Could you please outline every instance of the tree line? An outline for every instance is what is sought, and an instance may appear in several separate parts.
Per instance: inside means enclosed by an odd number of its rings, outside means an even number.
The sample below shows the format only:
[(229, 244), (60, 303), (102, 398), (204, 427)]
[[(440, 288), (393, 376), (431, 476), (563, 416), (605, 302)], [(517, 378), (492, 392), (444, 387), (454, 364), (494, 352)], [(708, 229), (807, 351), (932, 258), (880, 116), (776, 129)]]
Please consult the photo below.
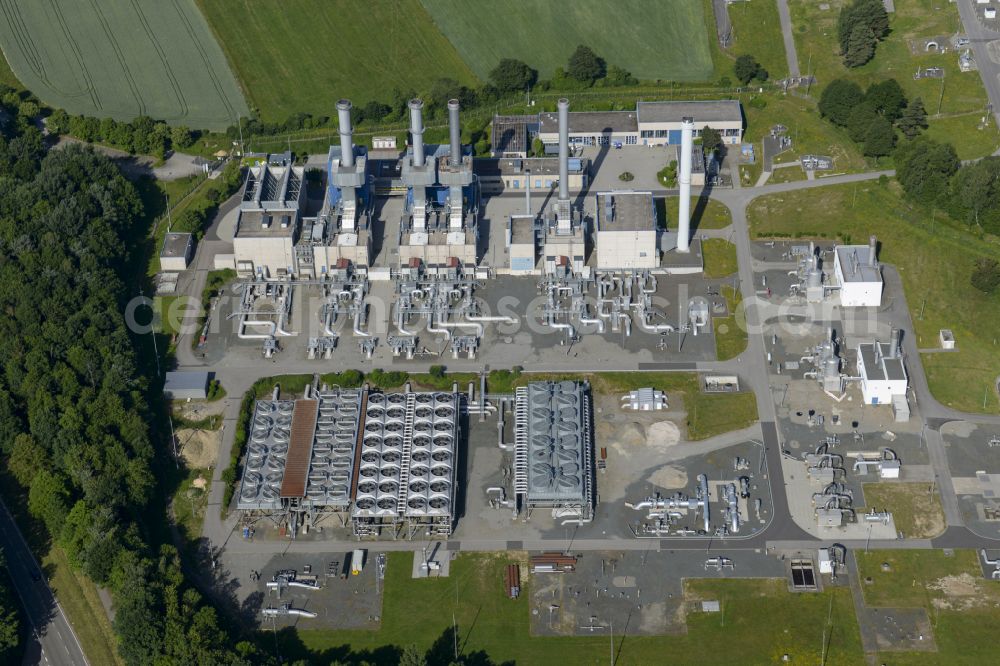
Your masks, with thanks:
[(156, 418), (145, 401), (152, 382), (143, 373), (122, 316), (126, 301), (135, 294), (130, 265), (147, 232), (142, 202), (136, 190), (109, 159), (79, 144), (48, 152), (32, 118), (5, 104), (0, 115), (12, 117), (0, 134), (0, 301), (5, 315), (0, 321), (0, 457), (13, 479), (27, 494), (28, 510), (65, 551), (72, 565), (112, 593), (119, 652), (127, 664), (188, 663), (260, 663), (253, 645), (232, 640), (212, 607), (184, 580), (177, 551), (162, 541), (163, 513), (156, 470), (163, 457), (163, 434), (149, 431)]
[(843, 79), (836, 79), (828, 84), (821, 94), (818, 106), (821, 115), (834, 124), (846, 129), (850, 137), (859, 144), (864, 154), (871, 157), (883, 157), (892, 154), (898, 142), (897, 129), (906, 139), (913, 139), (928, 127), (926, 112), (919, 96), (909, 101), (896, 79), (889, 79), (871, 84), (864, 92), (857, 83)]

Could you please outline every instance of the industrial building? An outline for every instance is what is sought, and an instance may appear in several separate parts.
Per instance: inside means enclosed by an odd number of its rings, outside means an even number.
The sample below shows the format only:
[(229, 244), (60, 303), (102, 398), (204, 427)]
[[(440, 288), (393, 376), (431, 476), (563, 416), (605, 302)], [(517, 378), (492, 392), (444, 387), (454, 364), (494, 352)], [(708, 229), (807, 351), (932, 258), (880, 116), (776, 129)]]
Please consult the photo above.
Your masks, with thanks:
[(262, 279), (276, 279), (289, 278), (295, 274), (295, 259), (294, 246), (297, 239), (305, 193), (304, 180), (304, 168), (292, 165), (288, 154), (271, 156), (267, 161), (248, 168), (240, 204), (233, 244), (236, 269), (240, 276)]
[(839, 287), (841, 305), (847, 307), (880, 307), (883, 288), (883, 281), (880, 267), (877, 260), (877, 238), (871, 235), (869, 245), (859, 245), (837, 246), (835, 250), (835, 274)]
[(172, 371), (166, 373), (163, 393), (166, 398), (174, 400), (202, 400), (206, 398), (210, 379), (208, 372), (200, 371)]
[[(483, 194), (496, 194), (513, 191), (524, 192), (530, 197), (531, 191), (543, 194), (557, 186), (559, 170), (558, 158), (477, 158), (474, 162), (474, 170), (479, 180), (481, 190)], [(581, 158), (569, 158), (567, 171), (569, 191), (577, 193), (586, 190), (589, 185), (590, 159)]]
[[(707, 126), (720, 132), (724, 145), (742, 144), (744, 123), (741, 105), (738, 100), (711, 100), (707, 101), (665, 101), (637, 102), (635, 111), (587, 112), (574, 112), (569, 115), (568, 141), (574, 145), (656, 146), (679, 145), (682, 140), (682, 126), (685, 118), (692, 118), (695, 136), (699, 136), (703, 127)], [(494, 142), (494, 156), (525, 156), (518, 149), (530, 147), (534, 125), (529, 116), (511, 117), (497, 116), (493, 122), (501, 124), (501, 140)], [(558, 114), (543, 112), (538, 115), (537, 136), (545, 145), (547, 150), (556, 148), (559, 138)]]
[(459, 432), (459, 395), (455, 392), (416, 393), (384, 393), (365, 389), (323, 389), (307, 391), (302, 399), (282, 400), (276, 393), (271, 399), (257, 400), (251, 420), (244, 472), (237, 497), (237, 507), (243, 514), (245, 526), (265, 518), (285, 527), (292, 538), (317, 526), (330, 516), (338, 517), (343, 527), (350, 523), (357, 538), (416, 536), (439, 538), (450, 536), (455, 521), (455, 465)]
[(893, 404), (901, 398), (905, 404), (908, 379), (900, 348), (900, 330), (893, 329), (889, 343), (875, 342), (858, 344), (858, 368), (861, 381), (861, 387), (864, 403), (873, 405)]
[(425, 146), (423, 142), (423, 102), (417, 98), (409, 102), (412, 145), (402, 162), (401, 179), (407, 190), (405, 207), (400, 227), (399, 250), (400, 265), (407, 265), (414, 259), (431, 266), (443, 266), (453, 258), (463, 265), (475, 265), (477, 257), (479, 198), (478, 180), (473, 172), (471, 151), (461, 144), (460, 105), (458, 100), (449, 100), (449, 145)]
[(192, 233), (166, 232), (160, 254), (160, 271), (178, 272), (186, 270), (193, 256), (194, 246)]
[(657, 268), (660, 262), (660, 254), (657, 242), (658, 230), (652, 192), (613, 191), (596, 194), (595, 230), (598, 270), (635, 269), (647, 270)]
[(527, 511), (529, 516), (535, 508), (550, 508), (554, 518), (588, 522), (593, 516), (594, 507), (593, 450), (590, 393), (589, 383), (564, 381), (560, 382), (534, 382), (515, 391), (515, 411), (514, 488), (521, 508)]

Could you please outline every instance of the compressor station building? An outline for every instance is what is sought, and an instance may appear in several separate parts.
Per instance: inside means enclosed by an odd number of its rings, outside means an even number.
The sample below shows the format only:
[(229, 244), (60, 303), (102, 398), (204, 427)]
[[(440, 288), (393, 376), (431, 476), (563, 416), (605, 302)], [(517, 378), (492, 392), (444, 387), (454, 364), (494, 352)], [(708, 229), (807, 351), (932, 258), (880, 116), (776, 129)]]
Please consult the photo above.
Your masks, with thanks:
[[(724, 145), (742, 144), (744, 123), (741, 105), (738, 100), (709, 100), (705, 101), (665, 101), (637, 102), (635, 110), (603, 112), (571, 112), (569, 118), (568, 140), (572, 145), (592, 146), (613, 145), (617, 147), (679, 145), (682, 140), (682, 125), (685, 118), (693, 119), (696, 138), (705, 125), (720, 132)], [(534, 138), (539, 138), (545, 146), (547, 152), (556, 153), (559, 139), (559, 122), (557, 113), (543, 112), (536, 115), (494, 116), (492, 132), (492, 152), (495, 157), (526, 157)]]

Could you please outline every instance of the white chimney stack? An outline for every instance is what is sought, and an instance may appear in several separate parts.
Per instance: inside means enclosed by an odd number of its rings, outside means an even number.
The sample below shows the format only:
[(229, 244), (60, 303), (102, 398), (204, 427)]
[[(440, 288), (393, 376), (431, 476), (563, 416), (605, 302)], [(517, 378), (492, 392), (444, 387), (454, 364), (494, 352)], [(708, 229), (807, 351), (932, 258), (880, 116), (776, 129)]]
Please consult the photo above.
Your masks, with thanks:
[(688, 117), (682, 119), (680, 164), (679, 171), (679, 205), (677, 247), (678, 252), (685, 253), (690, 252), (690, 214), (691, 180), (694, 124), (693, 119)]

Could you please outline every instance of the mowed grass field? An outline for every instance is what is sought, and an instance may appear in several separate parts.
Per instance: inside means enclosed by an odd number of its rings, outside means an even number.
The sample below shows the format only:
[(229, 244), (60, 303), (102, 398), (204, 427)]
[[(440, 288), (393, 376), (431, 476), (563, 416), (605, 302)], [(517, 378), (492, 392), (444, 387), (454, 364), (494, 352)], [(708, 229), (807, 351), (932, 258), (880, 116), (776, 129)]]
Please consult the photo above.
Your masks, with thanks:
[(249, 112), (237, 82), (227, 65), (224, 55), (192, 0), (164, 0), (160, 2), (77, 0), (32, 1), (0, 0), (4, 20), (0, 21), (0, 46), (16, 78), (48, 105), (65, 109), (71, 113), (129, 121), (140, 114), (199, 129), (224, 129)]
[(549, 0), (494, 0), (488, 3), (465, 0), (421, 0), (434, 22), (479, 77), (484, 79), (501, 58), (510, 57), (521, 59), (538, 70), (543, 78), (550, 77), (557, 67), (565, 67), (571, 54), (580, 43), (589, 46), (609, 63), (625, 68), (638, 78), (651, 80), (698, 81), (709, 79), (713, 73), (713, 64), (707, 40), (716, 36), (706, 34), (705, 5), (701, 0), (672, 0), (668, 2), (650, 2), (646, 0), (575, 0), (571, 2), (556, 2)]
[(478, 80), (448, 40), (437, 29), (418, 0), (298, 0), (294, 2), (260, 2), (256, 0), (197, 0), (244, 86), (251, 101), (265, 121), (282, 121), (296, 112), (333, 116), (338, 98), (350, 98), (356, 106), (372, 99), (388, 101), (394, 88), (425, 93), (436, 79), (447, 77), (472, 86)]

